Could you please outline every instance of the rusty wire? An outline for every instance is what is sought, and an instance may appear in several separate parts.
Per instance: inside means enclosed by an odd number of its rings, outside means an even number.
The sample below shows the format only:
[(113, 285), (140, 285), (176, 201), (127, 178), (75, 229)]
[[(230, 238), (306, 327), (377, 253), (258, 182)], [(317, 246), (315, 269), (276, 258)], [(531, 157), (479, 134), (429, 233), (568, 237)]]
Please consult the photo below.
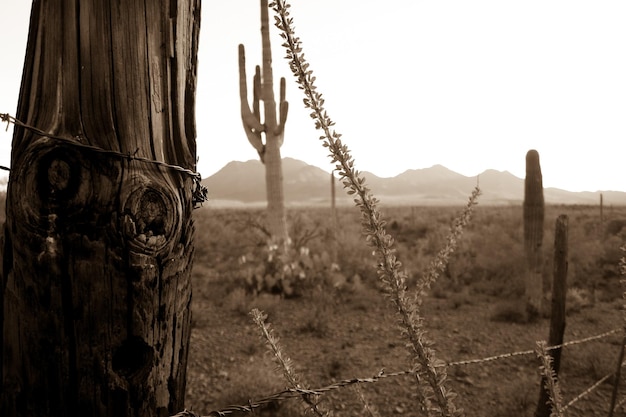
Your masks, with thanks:
[[(201, 185), (201, 174), (190, 169), (160, 161), (138, 156), (132, 153), (123, 153), (86, 144), (79, 142), (84, 139), (81, 135), (71, 138), (61, 136), (46, 132), (34, 126), (29, 125), (19, 120), (7, 113), (0, 113), (0, 122), (7, 122), (7, 127), (10, 124), (23, 128), (39, 136), (46, 137), (83, 150), (111, 156), (123, 159), (148, 163), (179, 172), (192, 177), (194, 183), (193, 196), (192, 198), (194, 206), (207, 201), (207, 188)], [(3, 166), (0, 168), (9, 171), (11, 169)]]
[[(580, 400), (591, 393), (603, 383), (616, 374), (615, 372), (611, 372), (600, 379), (586, 389), (575, 397), (560, 409), (563, 412)], [(623, 367), (626, 363), (626, 362), (622, 362), (620, 367)]]
[[(481, 363), (514, 357), (517, 356), (534, 354), (535, 350), (525, 350), (523, 351), (519, 351), (501, 354), (483, 358), (449, 362), (448, 361), (447, 366), (456, 366)], [(619, 327), (618, 329), (614, 329), (601, 334), (567, 342), (558, 345), (548, 346), (547, 345), (546, 350), (554, 350), (573, 345), (585, 343), (607, 337), (623, 330)]]
[[(225, 417), (237, 412), (253, 412), (257, 409), (265, 405), (289, 399), (305, 396), (322, 396), (328, 392), (353, 385), (378, 382), (382, 379), (416, 374), (418, 369), (409, 370), (387, 373), (382, 370), (375, 376), (368, 378), (355, 378), (342, 380), (317, 389), (287, 389), (258, 400), (250, 400), (246, 405), (230, 405), (220, 410), (211, 412), (206, 416), (202, 416), (191, 411), (186, 410), (171, 417)], [(482, 358), (463, 361), (448, 362), (445, 366), (457, 366), (489, 362), (501, 359), (506, 359), (522, 355), (536, 354), (534, 350), (525, 350)], [(546, 347), (547, 351), (594, 341), (614, 334), (624, 329), (619, 328), (600, 334), (567, 342), (562, 344)], [(562, 408), (564, 410), (583, 398), (590, 393), (613, 375), (613, 372), (598, 381), (574, 398)]]

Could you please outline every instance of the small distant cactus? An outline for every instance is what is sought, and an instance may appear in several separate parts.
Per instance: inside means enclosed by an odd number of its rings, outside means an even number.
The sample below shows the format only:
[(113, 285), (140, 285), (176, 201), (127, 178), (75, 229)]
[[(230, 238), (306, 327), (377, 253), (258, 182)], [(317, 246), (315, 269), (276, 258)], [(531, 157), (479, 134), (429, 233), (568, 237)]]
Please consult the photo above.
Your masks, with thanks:
[[(280, 149), (284, 139), (284, 128), (288, 112), (288, 103), (285, 98), (285, 79), (281, 77), (280, 86), (279, 118), (277, 122), (276, 105), (274, 94), (271, 49), (269, 34), (268, 0), (261, 0), (262, 63), (262, 67), (256, 66), (253, 82), (253, 93), (252, 110), (248, 102), (245, 61), (245, 50), (243, 45), (239, 44), (239, 78), (242, 121), (248, 140), (258, 153), (261, 161), (265, 164), (269, 230), (274, 240), (287, 245), (289, 240), (284, 202), (282, 163)], [(262, 121), (260, 110), (260, 101), (263, 101), (264, 116)]]
[(529, 150), (526, 155), (526, 171), (523, 210), (524, 238), (524, 246), (528, 269), (525, 286), (527, 309), (530, 319), (538, 316), (542, 312), (543, 284), (542, 270), (543, 262), (542, 248), (544, 229), (545, 206), (543, 191), (542, 176), (538, 151), (534, 150)]

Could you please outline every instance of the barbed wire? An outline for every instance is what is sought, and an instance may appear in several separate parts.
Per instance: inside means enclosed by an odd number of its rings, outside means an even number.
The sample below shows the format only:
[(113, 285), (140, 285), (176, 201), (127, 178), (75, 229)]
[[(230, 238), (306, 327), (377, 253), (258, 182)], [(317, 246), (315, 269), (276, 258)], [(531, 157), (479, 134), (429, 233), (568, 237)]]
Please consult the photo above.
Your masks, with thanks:
[[(357, 384), (373, 383), (383, 379), (416, 374), (418, 370), (409, 370), (387, 373), (383, 370), (373, 377), (365, 378), (355, 378), (342, 380), (317, 389), (297, 389), (293, 388), (284, 390), (258, 400), (250, 401), (244, 405), (230, 405), (218, 411), (212, 411), (207, 416), (203, 416), (196, 414), (189, 410), (185, 410), (171, 417), (225, 417), (236, 412), (251, 412), (263, 406), (284, 400), (304, 396), (321, 396), (331, 391)], [(482, 363), (502, 359), (506, 359), (517, 356), (531, 354), (535, 354), (535, 350), (529, 350), (509, 353), (471, 360), (448, 362), (445, 366), (457, 366)], [(586, 343), (604, 338), (623, 330), (622, 328), (617, 328), (600, 334), (547, 347), (546, 350), (552, 350), (584, 343)], [(592, 385), (564, 406), (563, 410), (569, 407), (586, 396), (599, 386), (615, 373), (611, 373)], [(622, 365), (626, 364), (626, 360)]]
[[(615, 375), (615, 372), (611, 372), (600, 379), (593, 384), (574, 398), (561, 408), (561, 411), (564, 412), (568, 408), (592, 392), (602, 384), (610, 378)], [(626, 361), (621, 363), (620, 367), (623, 367), (626, 363)]]
[[(194, 207), (208, 200), (207, 194), (208, 194), (207, 188), (200, 183), (202, 179), (201, 174), (190, 169), (160, 161), (144, 157), (137, 156), (138, 149), (133, 153), (123, 153), (87, 144), (80, 142), (85, 139), (82, 135), (78, 135), (73, 138), (65, 137), (46, 132), (34, 126), (29, 125), (21, 121), (7, 113), (0, 113), (0, 122), (7, 122), (7, 129), (10, 124), (23, 128), (37, 135), (56, 140), (68, 145), (84, 150), (123, 159), (131, 160), (156, 165), (161, 167), (179, 172), (192, 177), (194, 184), (192, 199)], [(9, 171), (12, 169), (2, 166), (0, 168)]]
[[(535, 354), (535, 350), (525, 350), (523, 351), (519, 351), (501, 354), (483, 358), (458, 361), (455, 361), (446, 363), (447, 366), (457, 366), (482, 363), (501, 359), (505, 359), (517, 356)], [(588, 342), (607, 337), (623, 330), (622, 328), (617, 328), (601, 334), (567, 342), (560, 344), (546, 347), (546, 351), (554, 350), (569, 346)]]
[[(304, 396), (320, 396), (329, 392), (357, 384), (369, 383), (373, 383), (382, 379), (415, 374), (417, 370), (412, 370), (387, 373), (383, 369), (377, 375), (367, 378), (355, 378), (343, 380), (315, 389), (289, 388), (258, 400), (250, 401), (245, 405), (230, 405), (218, 411), (212, 411), (205, 417), (225, 417), (236, 412), (252, 412), (256, 409), (268, 404), (271, 404), (282, 400)], [(179, 413), (171, 417), (204, 417), (185, 409), (183, 412)]]

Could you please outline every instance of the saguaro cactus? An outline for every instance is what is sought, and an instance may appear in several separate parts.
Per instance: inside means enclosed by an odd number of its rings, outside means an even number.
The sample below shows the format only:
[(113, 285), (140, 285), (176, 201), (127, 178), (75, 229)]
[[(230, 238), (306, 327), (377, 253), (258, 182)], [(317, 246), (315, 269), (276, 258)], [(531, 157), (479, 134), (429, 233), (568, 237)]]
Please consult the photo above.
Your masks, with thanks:
[(525, 289), (527, 304), (527, 310), (531, 318), (537, 316), (541, 311), (542, 306), (543, 290), (542, 265), (543, 261), (542, 250), (544, 223), (544, 201), (541, 169), (538, 151), (529, 149), (526, 156), (526, 170), (523, 212), (524, 234), (524, 244), (528, 270), (525, 285)]
[[(253, 80), (253, 93), (252, 110), (248, 102), (245, 62), (245, 50), (243, 45), (239, 44), (239, 73), (241, 108), (241, 115), (243, 124), (248, 140), (258, 153), (261, 161), (265, 164), (267, 201), (269, 229), (274, 239), (285, 243), (289, 242), (284, 201), (282, 163), (280, 149), (284, 140), (284, 128), (288, 111), (288, 103), (285, 98), (285, 79), (281, 77), (280, 86), (279, 117), (278, 122), (276, 115), (276, 104), (274, 99), (271, 48), (269, 33), (268, 0), (261, 0), (262, 67), (257, 66)], [(261, 119), (260, 101), (263, 101), (264, 120)]]

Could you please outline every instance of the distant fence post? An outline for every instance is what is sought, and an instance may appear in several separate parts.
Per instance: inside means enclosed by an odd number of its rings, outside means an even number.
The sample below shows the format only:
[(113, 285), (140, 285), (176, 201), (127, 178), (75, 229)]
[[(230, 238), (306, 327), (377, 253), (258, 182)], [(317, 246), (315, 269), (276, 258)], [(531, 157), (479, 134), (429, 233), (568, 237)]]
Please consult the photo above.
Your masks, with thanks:
[(604, 214), (603, 207), (604, 209), (603, 199), (603, 195), (604, 194), (600, 193), (600, 226), (601, 230), (604, 222)]
[[(563, 343), (563, 336), (566, 324), (565, 314), (567, 285), (568, 253), (568, 219), (567, 215), (561, 215), (557, 218), (555, 229), (554, 258), (553, 282), (551, 306), (551, 317), (549, 335), (549, 346), (559, 345)], [(544, 378), (542, 378), (539, 400), (535, 414), (535, 417), (549, 417), (551, 411), (548, 404), (549, 396), (544, 384)], [(560, 366), (561, 348), (549, 351), (553, 361), (553, 369), (558, 374)]]

